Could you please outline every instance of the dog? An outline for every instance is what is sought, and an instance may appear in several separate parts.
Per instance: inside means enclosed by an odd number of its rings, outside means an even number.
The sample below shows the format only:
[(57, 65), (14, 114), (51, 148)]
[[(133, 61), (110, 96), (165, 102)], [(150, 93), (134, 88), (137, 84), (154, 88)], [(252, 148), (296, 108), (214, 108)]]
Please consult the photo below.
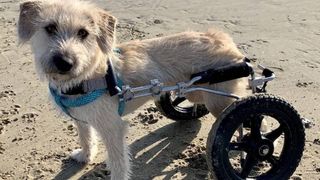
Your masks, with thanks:
[[(120, 44), (116, 43), (116, 18), (104, 10), (89, 2), (73, 0), (68, 1), (60, 0), (37, 0), (23, 2), (20, 6), (20, 15), (18, 25), (19, 43), (23, 44), (29, 41), (34, 55), (36, 69), (40, 78), (44, 79), (60, 93), (69, 90), (85, 80), (104, 77), (108, 68), (106, 61), (112, 59), (115, 71), (120, 74), (122, 82), (133, 87), (148, 84), (151, 79), (158, 79), (166, 85), (170, 85), (189, 80), (192, 74), (210, 69), (244, 61), (244, 56), (238, 49), (230, 36), (223, 32), (213, 29), (206, 32), (184, 32), (168, 36), (144, 40), (138, 40)], [(111, 169), (111, 180), (122, 180), (129, 179), (131, 174), (129, 149), (125, 141), (127, 125), (118, 113), (119, 98), (106, 93), (93, 102), (84, 106), (69, 109), (69, 113), (75, 118), (82, 121), (75, 121), (79, 134), (81, 148), (72, 152), (71, 157), (79, 162), (88, 162), (96, 155), (95, 131), (100, 136), (108, 151), (108, 165)], [(194, 92), (187, 95), (188, 101), (204, 104), (211, 113), (216, 117), (229, 105), (235, 100), (204, 92)], [(236, 94), (245, 97), (248, 84), (247, 79), (241, 78), (225, 82), (214, 84), (201, 84), (201, 86)], [(147, 97), (127, 102), (124, 114), (134, 111), (151, 98)], [(121, 49), (121, 54), (114, 52), (116, 48)]]

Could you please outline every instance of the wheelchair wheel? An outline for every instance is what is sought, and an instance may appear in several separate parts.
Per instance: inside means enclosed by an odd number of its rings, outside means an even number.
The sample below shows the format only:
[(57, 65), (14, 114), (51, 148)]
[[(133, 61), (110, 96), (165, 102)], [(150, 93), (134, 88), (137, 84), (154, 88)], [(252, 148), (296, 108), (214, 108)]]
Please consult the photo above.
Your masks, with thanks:
[[(289, 179), (294, 172), (300, 161), (303, 152), (305, 141), (305, 136), (304, 127), (300, 116), (297, 112), (291, 105), (281, 98), (272, 95), (264, 94), (256, 94), (236, 101), (225, 110), (217, 120), (210, 132), (207, 143), (207, 160), (209, 168), (214, 176), (221, 180), (230, 179), (245, 179), (249, 178), (256, 179)], [(263, 130), (261, 124), (268, 125), (270, 130)], [(249, 127), (243, 129), (243, 124), (248, 124)]]
[(186, 98), (175, 97), (174, 93), (170, 92), (169, 92), (162, 95), (161, 96), (159, 100), (155, 102), (156, 106), (163, 115), (173, 120), (178, 121), (183, 121), (197, 119), (204, 116), (210, 112), (206, 109), (205, 105), (199, 104), (193, 104), (189, 102), (188, 103)]

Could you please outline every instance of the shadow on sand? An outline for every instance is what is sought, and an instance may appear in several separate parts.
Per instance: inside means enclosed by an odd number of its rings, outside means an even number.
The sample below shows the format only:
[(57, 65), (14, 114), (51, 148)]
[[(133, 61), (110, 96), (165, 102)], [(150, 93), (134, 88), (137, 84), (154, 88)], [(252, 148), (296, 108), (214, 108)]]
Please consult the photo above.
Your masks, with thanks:
[[(143, 137), (133, 142), (130, 146), (132, 157), (132, 179), (137, 179), (142, 180), (147, 179), (151, 179), (156, 176), (161, 176), (162, 179), (171, 179), (178, 171), (184, 175), (184, 179), (190, 179), (188, 176), (188, 167), (170, 168), (166, 168), (173, 163), (175, 159), (179, 159), (177, 156), (183, 151), (184, 151), (191, 142), (197, 135), (201, 127), (201, 123), (198, 119), (193, 121), (190, 121), (181, 123), (175, 122), (162, 127)], [(90, 171), (83, 175), (80, 179), (84, 180), (91, 179), (110, 179), (109, 172), (102, 163), (100, 163)], [(85, 167), (84, 166), (78, 165), (72, 161), (67, 161), (63, 170), (57, 175), (55, 179), (68, 179)]]

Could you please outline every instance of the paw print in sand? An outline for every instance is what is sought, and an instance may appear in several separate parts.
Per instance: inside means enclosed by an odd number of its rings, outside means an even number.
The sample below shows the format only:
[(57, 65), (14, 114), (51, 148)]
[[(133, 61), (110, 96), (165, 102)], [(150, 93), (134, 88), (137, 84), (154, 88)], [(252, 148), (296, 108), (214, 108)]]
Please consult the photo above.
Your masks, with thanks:
[(19, 105), (14, 105), (10, 107), (12, 108), (9, 110), (9, 112), (12, 116), (13, 115), (19, 114), (21, 106)]
[(0, 92), (0, 98), (9, 98), (17, 95), (16, 94), (14, 91), (10, 90), (8, 90)]
[(9, 125), (10, 124), (17, 121), (19, 119), (13, 115), (19, 114), (19, 113), (21, 106), (19, 105), (14, 105), (12, 106), (11, 106), (9, 110), (1, 109), (0, 110), (0, 134), (3, 134), (5, 130), (5, 126)]
[(30, 123), (35, 122), (37, 116), (38, 118), (39, 115), (35, 113), (26, 113), (27, 114), (23, 114), (21, 117), (24, 123), (25, 122)]
[(19, 113), (21, 106), (19, 105), (15, 105), (11, 106), (9, 110), (1, 109), (0, 112), (0, 118), (5, 117), (9, 117), (7, 116), (14, 115), (19, 114)]

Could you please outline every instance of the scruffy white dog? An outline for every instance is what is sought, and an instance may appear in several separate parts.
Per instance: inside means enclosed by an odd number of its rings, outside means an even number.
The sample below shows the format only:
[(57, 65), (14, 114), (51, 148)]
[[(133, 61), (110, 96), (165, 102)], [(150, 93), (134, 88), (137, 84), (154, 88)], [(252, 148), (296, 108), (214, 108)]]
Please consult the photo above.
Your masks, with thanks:
[[(48, 80), (50, 87), (54, 88), (58, 93), (64, 92), (76, 86), (86, 80), (105, 76), (108, 67), (106, 61), (112, 59), (115, 71), (120, 74), (123, 83), (133, 86), (147, 85), (151, 79), (158, 79), (167, 85), (189, 80), (192, 74), (212, 68), (243, 61), (244, 55), (240, 53), (236, 46), (228, 35), (220, 31), (212, 30), (203, 33), (193, 32), (186, 32), (165, 37), (151, 39), (140, 41), (134, 41), (118, 45), (115, 40), (116, 19), (105, 11), (88, 2), (71, 0), (45, 0), (40, 1), (29, 1), (21, 4), (18, 28), (19, 39), (22, 44), (30, 40), (38, 74)], [(97, 131), (104, 143), (108, 151), (112, 180), (119, 180), (130, 179), (130, 165), (128, 148), (125, 141), (126, 125), (118, 113), (119, 96), (111, 96), (107, 92), (103, 96), (88, 104), (80, 107), (70, 108), (68, 111), (71, 116), (86, 123), (76, 121), (80, 138), (81, 150), (75, 150), (70, 156), (80, 162), (89, 162), (97, 152), (93, 141), (96, 139), (92, 136), (91, 127)], [(188, 99), (193, 102), (205, 104), (211, 113), (216, 116), (227, 106), (231, 103), (232, 99), (226, 98), (203, 92), (188, 94)], [(247, 84), (242, 78), (213, 85), (203, 84), (217, 90), (234, 93), (240, 95), (244, 95)], [(125, 114), (132, 111), (142, 105), (149, 98), (144, 98), (131, 101), (126, 104)], [(118, 47), (121, 51), (121, 56), (112, 50)], [(78, 95), (68, 95), (71, 97), (78, 97)]]

